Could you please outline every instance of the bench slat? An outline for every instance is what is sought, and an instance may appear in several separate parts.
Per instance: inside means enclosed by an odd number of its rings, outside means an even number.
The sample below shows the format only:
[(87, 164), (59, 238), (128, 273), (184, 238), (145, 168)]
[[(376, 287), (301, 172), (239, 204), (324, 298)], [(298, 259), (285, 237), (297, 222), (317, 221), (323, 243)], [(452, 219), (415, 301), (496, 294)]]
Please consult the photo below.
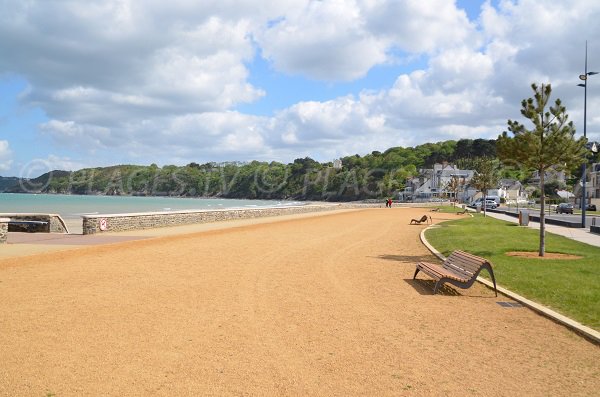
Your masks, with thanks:
[(466, 277), (462, 274), (451, 271), (445, 269), (438, 265), (429, 263), (422, 262), (417, 265), (421, 270), (433, 277), (439, 279), (445, 277), (451, 278), (459, 281), (464, 282), (468, 281), (468, 277)]
[(466, 272), (459, 268), (457, 268), (450, 266), (441, 266), (444, 272), (444, 273), (448, 273), (453, 274), (462, 279), (468, 279), (472, 277), (472, 273)]
[(455, 259), (453, 260), (444, 262), (445, 267), (446, 266), (451, 266), (462, 270), (467, 272), (471, 274), (475, 273), (481, 266), (481, 265), (486, 262), (479, 262), (475, 263), (471, 262), (467, 262), (459, 259)]
[(480, 270), (484, 267), (488, 270), (494, 284), (494, 289), (497, 295), (495, 278), (493, 272), (490, 262), (483, 258), (458, 250), (452, 253), (442, 264), (436, 264), (425, 262), (420, 262), (416, 264), (416, 270), (413, 279), (415, 279), (419, 271), (423, 271), (433, 278), (438, 280), (434, 289), (434, 295), (440, 285), (449, 282), (459, 287), (464, 288), (470, 287), (473, 283)]
[(473, 274), (485, 263), (488, 263), (488, 261), (482, 258), (467, 254), (462, 252), (458, 253), (455, 252), (447, 258), (445, 262), (444, 262), (463, 269)]

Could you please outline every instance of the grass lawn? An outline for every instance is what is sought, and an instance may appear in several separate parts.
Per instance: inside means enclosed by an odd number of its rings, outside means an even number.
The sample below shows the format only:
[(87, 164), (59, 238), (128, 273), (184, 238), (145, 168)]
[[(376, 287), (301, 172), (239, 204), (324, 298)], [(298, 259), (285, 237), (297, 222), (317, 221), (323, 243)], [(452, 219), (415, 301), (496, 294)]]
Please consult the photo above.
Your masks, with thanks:
[(459, 205), (455, 206), (449, 205), (442, 205), (435, 207), (431, 207), (430, 211), (437, 208), (437, 211), (434, 212), (447, 213), (453, 213), (462, 212), (465, 210)]
[[(556, 260), (507, 256), (505, 252), (516, 251), (539, 251), (539, 231), (521, 227), (514, 224), (478, 214), (474, 217), (441, 223), (440, 227), (426, 231), (426, 239), (439, 251), (447, 257), (453, 250), (460, 249), (484, 257), (491, 261), (498, 284), (508, 289), (576, 320), (596, 330), (600, 330), (600, 247), (595, 247), (546, 232), (546, 252), (552, 252), (577, 255), (583, 259)], [(489, 278), (487, 272), (483, 271), (482, 276)]]

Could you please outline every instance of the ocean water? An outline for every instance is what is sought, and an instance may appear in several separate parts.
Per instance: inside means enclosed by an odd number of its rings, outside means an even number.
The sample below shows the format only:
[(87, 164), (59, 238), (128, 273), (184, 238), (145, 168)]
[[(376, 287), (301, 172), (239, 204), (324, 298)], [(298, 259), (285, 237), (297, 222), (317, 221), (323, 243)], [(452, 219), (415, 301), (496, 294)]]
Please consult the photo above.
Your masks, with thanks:
[(257, 208), (298, 205), (303, 203), (288, 201), (262, 200), (247, 200), (204, 198), (145, 197), (119, 196), (97, 196), (30, 194), (14, 194), (0, 193), (0, 213), (52, 213), (59, 214), (65, 219), (81, 219), (81, 215), (92, 214), (111, 214), (141, 212), (218, 209), (237, 208)]

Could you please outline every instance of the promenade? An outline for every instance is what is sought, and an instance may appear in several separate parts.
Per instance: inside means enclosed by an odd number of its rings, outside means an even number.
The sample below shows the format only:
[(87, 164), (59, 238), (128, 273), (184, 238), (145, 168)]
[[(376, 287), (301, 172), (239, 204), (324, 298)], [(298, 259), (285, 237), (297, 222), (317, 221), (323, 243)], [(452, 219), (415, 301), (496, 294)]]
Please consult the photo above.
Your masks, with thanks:
[[(560, 325), (525, 308), (500, 306), (497, 302), (509, 300), (478, 284), (467, 290), (445, 289), (433, 296), (433, 282), (425, 276), (413, 281), (415, 262), (437, 260), (418, 239), (426, 225), (409, 225), (411, 219), (422, 216), (424, 209), (387, 208), (333, 212), (312, 216), (203, 225), (204, 231), (191, 227), (174, 234), (153, 235), (157, 230), (113, 237), (136, 237), (131, 241), (115, 241), (109, 244), (71, 246), (71, 248), (0, 259), (0, 395), (22, 396), (39, 395), (157, 395), (162, 396), (185, 395), (466, 395), (591, 396), (600, 389), (600, 351), (597, 346)], [(461, 217), (454, 214), (433, 213), (434, 223)], [(9, 244), (7, 248), (36, 244)]]

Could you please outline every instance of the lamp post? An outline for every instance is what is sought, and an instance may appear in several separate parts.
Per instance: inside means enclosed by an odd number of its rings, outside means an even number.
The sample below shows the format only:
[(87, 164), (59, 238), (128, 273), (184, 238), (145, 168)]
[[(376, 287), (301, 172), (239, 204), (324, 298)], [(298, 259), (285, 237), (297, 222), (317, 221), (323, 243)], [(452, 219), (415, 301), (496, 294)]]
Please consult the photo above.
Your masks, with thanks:
[[(585, 56), (585, 72), (578, 77), (584, 82), (577, 85), (584, 88), (584, 138), (586, 138), (587, 98), (587, 83), (588, 77), (594, 75), (598, 74), (598, 72), (588, 72), (587, 67), (587, 41), (586, 39)], [(586, 174), (587, 156), (584, 160), (582, 167), (582, 197), (581, 201), (582, 215), (582, 228), (586, 228), (586, 206), (587, 202), (586, 193)]]

